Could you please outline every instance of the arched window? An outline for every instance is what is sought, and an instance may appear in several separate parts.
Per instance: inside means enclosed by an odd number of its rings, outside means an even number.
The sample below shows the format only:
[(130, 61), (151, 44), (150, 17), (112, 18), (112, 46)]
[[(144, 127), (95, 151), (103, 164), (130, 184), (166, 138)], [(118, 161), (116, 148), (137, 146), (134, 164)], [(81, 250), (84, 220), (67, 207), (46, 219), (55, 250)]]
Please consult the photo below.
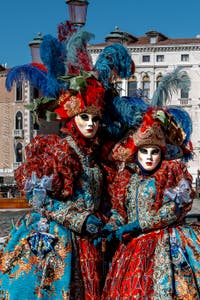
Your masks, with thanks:
[[(181, 89), (180, 94), (180, 104), (183, 105), (188, 105), (189, 103), (189, 89), (187, 88), (183, 89)], [(183, 75), (183, 77), (185, 76), (187, 75)]]
[(21, 143), (17, 143), (15, 150), (16, 156), (16, 162), (22, 162), (23, 158), (23, 152), (22, 154), (23, 147)]
[[(181, 99), (188, 99), (189, 97), (189, 88), (184, 88), (186, 89), (181, 89), (180, 95), (181, 97)], [(187, 78), (186, 75), (183, 75), (183, 79), (184, 77)]]
[(156, 79), (156, 88), (157, 88), (162, 78), (162, 75), (158, 75)]
[(150, 97), (150, 80), (148, 75), (145, 75), (143, 78), (143, 83), (142, 81), (143, 89), (143, 96), (147, 98), (148, 100)]
[(128, 96), (130, 97), (135, 95), (137, 88), (137, 80), (135, 76), (133, 76), (129, 79), (128, 84)]
[(16, 114), (15, 121), (15, 129), (19, 129), (22, 130), (23, 128), (23, 116), (21, 112), (19, 110)]

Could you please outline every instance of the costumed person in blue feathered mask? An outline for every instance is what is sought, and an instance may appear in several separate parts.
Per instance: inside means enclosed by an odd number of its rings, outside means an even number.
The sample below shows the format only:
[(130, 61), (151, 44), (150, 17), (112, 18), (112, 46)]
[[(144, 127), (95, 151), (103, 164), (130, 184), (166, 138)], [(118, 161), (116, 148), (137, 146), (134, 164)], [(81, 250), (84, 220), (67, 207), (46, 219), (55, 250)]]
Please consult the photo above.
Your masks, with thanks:
[[(107, 219), (102, 204), (104, 187), (103, 174), (99, 159), (100, 154), (99, 134), (104, 106), (105, 94), (110, 87), (112, 69), (126, 79), (131, 76), (132, 61), (126, 48), (121, 45), (107, 46), (105, 51), (110, 52), (109, 67), (105, 62), (103, 68), (104, 72), (101, 79), (101, 63), (94, 68), (91, 64), (87, 53), (86, 44), (91, 35), (81, 30), (75, 31), (68, 22), (59, 26), (59, 39), (54, 38), (49, 35), (45, 36), (41, 45), (41, 57), (45, 66), (30, 64), (13, 68), (8, 75), (6, 84), (9, 90), (13, 83), (24, 79), (28, 80), (43, 93), (44, 97), (35, 100), (29, 107), (38, 121), (48, 115), (48, 119), (57, 119), (62, 122), (62, 137), (54, 134), (36, 136), (26, 147), (26, 161), (15, 171), (15, 177), (19, 190), (25, 193), (32, 210), (20, 219), (10, 233), (0, 253), (0, 293), (2, 298), (12, 300), (21, 299), (25, 300), (44, 299), (85, 299), (100, 300), (101, 269), (103, 265), (101, 251), (93, 245), (93, 241), (98, 235)], [(120, 59), (115, 59), (114, 54)]]
[(200, 299), (200, 225), (195, 223), (188, 224), (184, 222), (185, 216), (191, 209), (195, 193), (192, 187), (192, 177), (188, 171), (185, 163), (193, 157), (191, 140), (192, 124), (189, 114), (181, 108), (163, 105), (163, 99), (170, 94), (170, 90), (162, 89), (167, 86), (165, 80), (169, 81), (171, 75), (176, 81), (175, 88), (180, 78), (180, 84), (189, 79), (180, 69), (175, 69), (175, 71), (163, 78), (152, 100), (149, 104), (140, 99), (117, 97), (113, 101), (114, 111), (118, 113), (118, 122), (125, 123), (128, 130), (125, 136), (115, 146), (110, 154), (110, 158), (118, 164), (119, 170), (109, 188), (112, 206), (110, 219), (103, 229), (108, 242), (117, 240), (118, 244), (108, 272), (102, 296), (102, 300), (135, 299)]

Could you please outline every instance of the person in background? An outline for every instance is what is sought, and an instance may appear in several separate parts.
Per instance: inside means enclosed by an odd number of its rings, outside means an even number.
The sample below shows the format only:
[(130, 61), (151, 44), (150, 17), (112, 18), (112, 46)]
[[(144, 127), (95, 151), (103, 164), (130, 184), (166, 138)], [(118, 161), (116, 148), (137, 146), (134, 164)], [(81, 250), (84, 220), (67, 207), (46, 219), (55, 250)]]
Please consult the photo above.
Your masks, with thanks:
[(101, 299), (103, 300), (132, 299), (200, 299), (200, 224), (184, 224), (184, 218), (191, 208), (194, 195), (192, 187), (192, 177), (188, 171), (185, 163), (192, 155), (190, 144), (190, 133), (191, 121), (189, 115), (181, 109), (148, 106), (140, 115), (137, 126), (129, 130), (126, 136), (116, 145), (111, 153), (111, 159), (115, 161), (119, 167), (113, 182), (108, 186), (112, 205), (110, 218), (103, 230), (108, 241), (117, 240), (118, 244), (107, 275)]

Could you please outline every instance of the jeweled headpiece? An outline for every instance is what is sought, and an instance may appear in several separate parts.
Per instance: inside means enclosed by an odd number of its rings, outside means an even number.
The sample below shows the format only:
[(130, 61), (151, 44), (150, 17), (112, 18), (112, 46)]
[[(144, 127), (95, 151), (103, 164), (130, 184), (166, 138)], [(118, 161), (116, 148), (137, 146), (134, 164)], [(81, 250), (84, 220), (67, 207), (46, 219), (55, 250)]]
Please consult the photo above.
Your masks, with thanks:
[(137, 129), (130, 129), (126, 137), (117, 143), (112, 152), (112, 159), (122, 161), (134, 160), (134, 156), (140, 147), (147, 146), (157, 146), (162, 149), (163, 153), (166, 154), (167, 152), (167, 146), (168, 144), (179, 147), (183, 146), (186, 139), (186, 134), (183, 129), (177, 123), (173, 115), (168, 112), (166, 108), (165, 109), (152, 107), (148, 107), (147, 111), (143, 115), (141, 123)]
[[(183, 88), (188, 89), (190, 84), (190, 80), (186, 73), (180, 68), (176, 68), (171, 74), (168, 74), (162, 78), (162, 80), (154, 94), (151, 102), (146, 102), (144, 99), (136, 97), (115, 97), (112, 102), (111, 110), (115, 122), (110, 122), (107, 127), (110, 132), (113, 133), (117, 132), (118, 136), (118, 142), (112, 152), (111, 155), (114, 160), (125, 161), (132, 159), (139, 148), (144, 145), (156, 145), (161, 147), (167, 160), (180, 158), (187, 161), (193, 157), (193, 152), (191, 140), (192, 128), (192, 122), (188, 113), (183, 108), (172, 106), (166, 106), (166, 100), (173, 92)], [(120, 137), (125, 136), (125, 138)]]

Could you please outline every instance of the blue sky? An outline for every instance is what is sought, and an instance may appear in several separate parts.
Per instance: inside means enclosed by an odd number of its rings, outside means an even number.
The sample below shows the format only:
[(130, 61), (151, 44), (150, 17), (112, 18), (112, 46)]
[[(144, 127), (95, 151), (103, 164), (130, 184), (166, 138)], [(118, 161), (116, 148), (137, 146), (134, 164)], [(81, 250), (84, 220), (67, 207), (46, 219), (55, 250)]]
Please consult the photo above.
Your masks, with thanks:
[[(95, 35), (95, 39), (90, 40), (91, 43), (99, 43), (104, 42), (106, 36), (117, 26), (122, 30), (136, 36), (141, 36), (150, 30), (156, 30), (171, 38), (190, 38), (194, 37), (200, 33), (200, 19), (199, 15), (200, 7), (200, 0), (192, 0), (188, 1), (178, 0), (169, 0), (165, 1), (155, 0), (89, 0), (87, 19), (85, 29)], [(0, 0), (0, 35), (1, 39), (0, 48), (0, 64), (7, 64), (8, 67), (25, 64), (31, 62), (30, 50), (28, 44), (40, 31), (42, 35), (49, 34), (57, 37), (57, 25), (61, 22), (63, 22), (69, 18), (67, 6), (64, 0)]]

